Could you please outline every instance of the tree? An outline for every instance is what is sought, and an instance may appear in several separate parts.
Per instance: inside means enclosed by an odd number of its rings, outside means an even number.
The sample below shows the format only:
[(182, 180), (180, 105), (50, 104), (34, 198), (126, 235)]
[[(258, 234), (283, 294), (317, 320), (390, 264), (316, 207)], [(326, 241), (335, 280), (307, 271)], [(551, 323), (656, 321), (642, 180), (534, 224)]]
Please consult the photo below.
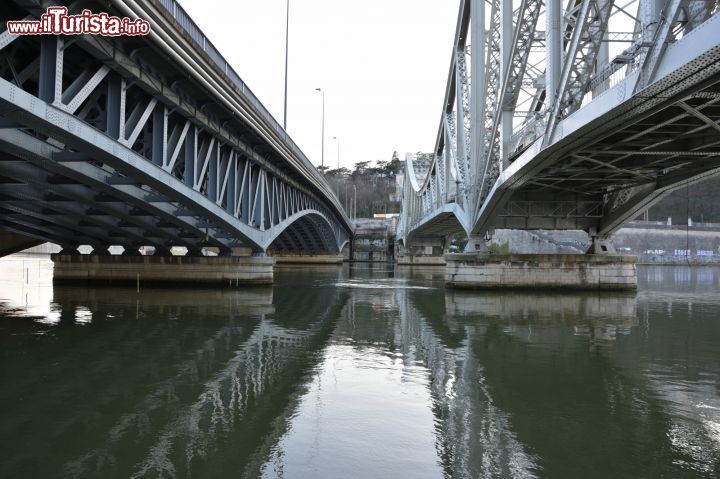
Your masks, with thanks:
[(323, 174), (330, 168), (326, 166), (317, 165), (317, 170), (321, 172)]
[(346, 177), (350, 175), (351, 171), (344, 167), (341, 167), (337, 169), (328, 170), (325, 175), (336, 177)]
[(352, 174), (355, 176), (358, 175), (364, 175), (369, 166), (370, 162), (371, 161), (363, 161), (355, 164), (355, 169)]
[(385, 167), (388, 176), (395, 175), (401, 172), (403, 167), (403, 162), (399, 158), (398, 152), (394, 150), (391, 161), (387, 164), (386, 169)]

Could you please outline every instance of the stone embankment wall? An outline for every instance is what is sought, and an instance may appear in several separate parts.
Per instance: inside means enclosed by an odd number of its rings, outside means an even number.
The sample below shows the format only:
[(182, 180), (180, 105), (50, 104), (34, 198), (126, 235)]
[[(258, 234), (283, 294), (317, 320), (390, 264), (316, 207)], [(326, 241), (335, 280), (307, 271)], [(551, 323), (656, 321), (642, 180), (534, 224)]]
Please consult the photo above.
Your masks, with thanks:
[[(638, 256), (638, 263), (665, 264), (713, 264), (720, 263), (720, 225), (669, 226), (660, 224), (651, 224), (635, 222), (621, 229), (613, 236), (612, 240), (619, 254), (629, 254)], [(511, 253), (566, 254), (582, 254), (590, 247), (590, 237), (584, 231), (508, 230), (497, 230), (492, 241), (499, 244), (509, 243)]]

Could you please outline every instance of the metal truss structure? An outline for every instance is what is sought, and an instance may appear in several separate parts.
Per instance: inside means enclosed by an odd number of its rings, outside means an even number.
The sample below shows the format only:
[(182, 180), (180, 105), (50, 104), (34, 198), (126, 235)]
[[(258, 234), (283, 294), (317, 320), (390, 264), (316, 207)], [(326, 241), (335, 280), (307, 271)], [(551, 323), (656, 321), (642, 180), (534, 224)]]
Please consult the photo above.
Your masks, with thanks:
[[(352, 236), (353, 226), (328, 184), (182, 9), (175, 0), (122, 0), (107, 2), (74, 2), (67, 5), (71, 14), (83, 9), (148, 20), (153, 28), (148, 37), (49, 36), (12, 36), (5, 30), (0, 37), (0, 229), (60, 244), (71, 249), (85, 243), (102, 252), (110, 245), (120, 245), (132, 251), (143, 245), (153, 246), (162, 254), (172, 246), (185, 246), (192, 253), (203, 247), (217, 247), (222, 254), (242, 245), (256, 252), (339, 252)], [(44, 11), (44, 1), (19, 0), (2, 6), (2, 18), (38, 18)]]
[(563, 6), (560, 0), (461, 0), (444, 106), (433, 154), (407, 156), (403, 205), (398, 237), (407, 245), (417, 239), (441, 237), (463, 230), (471, 240), (467, 246), (474, 249), (478, 239), (495, 228), (540, 229), (585, 229), (595, 240), (605, 240), (625, 222), (674, 189), (720, 172), (720, 34), (720, 17), (716, 0), (570, 0)]

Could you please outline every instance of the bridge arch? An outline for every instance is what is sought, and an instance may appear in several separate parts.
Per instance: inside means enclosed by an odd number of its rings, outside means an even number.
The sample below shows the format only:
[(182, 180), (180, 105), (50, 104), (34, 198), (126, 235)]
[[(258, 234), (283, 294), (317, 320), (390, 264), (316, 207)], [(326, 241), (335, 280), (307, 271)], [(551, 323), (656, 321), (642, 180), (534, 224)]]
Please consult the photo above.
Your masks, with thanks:
[(400, 223), (398, 227), (398, 242), (404, 247), (410, 246), (414, 240), (425, 237), (436, 238), (457, 231), (468, 231), (468, 223), (461, 190), (457, 186), (459, 177), (455, 158), (444, 151), (442, 154), (410, 154), (406, 155), (403, 207)]
[(277, 253), (323, 253), (338, 254), (348, 239), (338, 235), (337, 227), (321, 211), (309, 209), (295, 214), (287, 218), (279, 224), (275, 226), (274, 231), (266, 243), (266, 247)]
[[(242, 246), (261, 254), (301, 211), (314, 210), (333, 226), (309, 218), (292, 227), (297, 242), (328, 250), (352, 234), (354, 227), (328, 183), (176, 1), (155, 2), (139, 0), (129, 7), (122, 2), (96, 6), (111, 16), (133, 11), (132, 17), (153, 18), (153, 31), (141, 38), (81, 36), (67, 42), (60, 36), (46, 36), (41, 39), (0, 32), (0, 49), (10, 60), (0, 73), (0, 108), (10, 127), (0, 129), (0, 150), (6, 157), (0, 166), (0, 175), (11, 188), (0, 185), (0, 221), (3, 230), (69, 247), (88, 243), (100, 251), (113, 244), (133, 249), (148, 245), (164, 251), (176, 245), (196, 253), (209, 246), (225, 253)], [(17, 17), (36, 14), (21, 2), (17, 3)], [(10, 73), (28, 70), (21, 81)], [(326, 239), (327, 230), (335, 233), (334, 243)], [(291, 245), (290, 232), (281, 241)], [(29, 66), (25, 59), (39, 58)]]

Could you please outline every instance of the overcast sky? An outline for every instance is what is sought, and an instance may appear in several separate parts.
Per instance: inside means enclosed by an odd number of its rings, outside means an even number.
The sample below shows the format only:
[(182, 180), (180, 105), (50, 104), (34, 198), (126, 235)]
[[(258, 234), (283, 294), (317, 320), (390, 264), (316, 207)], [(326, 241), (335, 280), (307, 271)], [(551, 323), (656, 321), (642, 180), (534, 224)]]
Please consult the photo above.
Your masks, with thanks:
[[(433, 148), (441, 113), (459, 4), (459, 0), (366, 0), (361, 2), (342, 0), (290, 0), (290, 32), (288, 96), (288, 132), (314, 164), (321, 163), (321, 132), (322, 98), (315, 88), (325, 89), (325, 165), (337, 167), (337, 143), (332, 137), (340, 138), (340, 164), (351, 169), (359, 161), (389, 160), (396, 149), (402, 158), (407, 151), (429, 151)], [(285, 34), (285, 0), (181, 0), (182, 5), (278, 121), (282, 125)]]

